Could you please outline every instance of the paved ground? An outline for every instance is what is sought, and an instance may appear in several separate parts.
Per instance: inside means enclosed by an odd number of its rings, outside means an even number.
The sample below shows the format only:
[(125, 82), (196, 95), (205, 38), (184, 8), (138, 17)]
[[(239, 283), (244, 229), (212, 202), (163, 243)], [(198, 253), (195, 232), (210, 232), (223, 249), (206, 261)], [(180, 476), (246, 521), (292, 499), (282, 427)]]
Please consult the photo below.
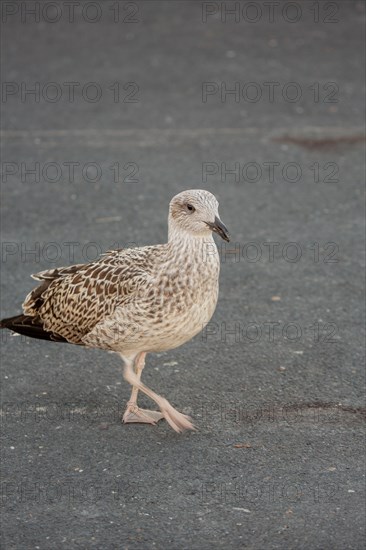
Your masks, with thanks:
[(222, 248), (220, 304), (207, 331), (176, 351), (149, 357), (144, 381), (193, 417), (199, 431), (178, 436), (164, 422), (153, 428), (141, 425), (122, 427), (119, 420), (130, 390), (122, 380), (119, 358), (111, 354), (2, 335), (2, 414), (3, 436), (2, 491), (3, 549), (206, 549), (217, 548), (357, 550), (363, 547), (365, 522), (363, 460), (363, 225), (362, 190), (364, 181), (362, 132), (364, 3), (344, 0), (330, 4), (299, 1), (284, 9), (257, 1), (258, 11), (243, 1), (236, 16), (224, 13), (232, 4), (189, 2), (113, 2), (76, 7), (72, 23), (64, 2), (40, 12), (38, 24), (25, 10), (35, 3), (3, 4), (3, 114), (4, 144), (2, 154), (2, 316), (14, 315), (32, 284), (29, 274), (52, 265), (62, 265), (94, 258), (98, 251), (117, 245), (163, 242), (166, 237), (167, 203), (176, 192), (191, 187), (206, 187), (220, 198), (222, 220), (230, 227), (233, 243)]

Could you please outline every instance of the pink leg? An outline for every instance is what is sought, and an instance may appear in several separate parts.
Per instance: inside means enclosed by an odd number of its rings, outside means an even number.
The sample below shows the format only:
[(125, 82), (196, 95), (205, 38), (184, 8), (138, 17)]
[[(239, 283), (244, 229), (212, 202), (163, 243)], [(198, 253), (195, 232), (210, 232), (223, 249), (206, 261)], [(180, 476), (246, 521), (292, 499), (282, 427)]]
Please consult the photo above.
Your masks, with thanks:
[[(139, 389), (134, 384), (133, 386), (132, 393), (123, 417), (123, 423), (147, 423), (154, 424), (163, 418), (163, 414), (158, 411), (152, 411), (141, 409), (137, 406), (137, 397)], [(134, 365), (136, 378), (140, 381), (141, 375), (145, 362), (146, 353), (142, 352), (136, 357)]]
[(136, 371), (136, 374), (133, 369), (133, 361), (127, 359), (122, 356), (124, 363), (124, 377), (133, 387), (132, 395), (123, 420), (126, 421), (125, 417), (127, 413), (132, 411), (130, 405), (132, 402), (132, 407), (137, 407), (136, 403), (137, 393), (140, 390), (156, 402), (161, 411), (161, 413), (154, 411), (141, 411), (143, 415), (140, 419), (134, 421), (144, 422), (143, 417), (148, 417), (147, 413), (152, 413), (159, 414), (160, 418), (154, 420), (150, 418), (149, 422), (154, 423), (161, 418), (164, 417), (173, 429), (178, 432), (181, 432), (187, 429), (195, 430), (195, 427), (191, 422), (189, 417), (179, 412), (164, 398), (160, 396), (143, 384), (140, 380), (142, 368), (140, 363), (144, 364), (146, 353), (138, 355), (135, 361)]

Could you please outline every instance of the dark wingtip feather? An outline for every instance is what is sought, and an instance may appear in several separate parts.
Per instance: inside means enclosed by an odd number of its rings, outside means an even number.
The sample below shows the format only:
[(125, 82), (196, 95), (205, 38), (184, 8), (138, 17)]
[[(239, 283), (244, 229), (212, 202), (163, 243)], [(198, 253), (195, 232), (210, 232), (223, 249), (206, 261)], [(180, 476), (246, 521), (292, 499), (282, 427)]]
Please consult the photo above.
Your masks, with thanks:
[(66, 339), (59, 335), (45, 331), (42, 325), (37, 318), (21, 314), (13, 317), (4, 319), (0, 321), (0, 329), (8, 329), (12, 331), (29, 337), (51, 341), (64, 342), (68, 342)]

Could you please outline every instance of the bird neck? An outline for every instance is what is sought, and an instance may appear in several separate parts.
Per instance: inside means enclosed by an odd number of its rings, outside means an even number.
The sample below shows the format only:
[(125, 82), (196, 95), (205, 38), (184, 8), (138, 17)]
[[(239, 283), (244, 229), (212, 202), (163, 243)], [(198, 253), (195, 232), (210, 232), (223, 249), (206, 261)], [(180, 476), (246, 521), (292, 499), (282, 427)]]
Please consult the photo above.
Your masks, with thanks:
[(205, 242), (214, 242), (211, 230), (203, 231), (200, 233), (194, 233), (187, 231), (183, 228), (176, 225), (173, 220), (169, 220), (168, 233), (168, 241), (176, 244), (177, 245), (183, 245), (187, 244), (189, 246), (201, 246)]
[(206, 261), (212, 260), (216, 263), (218, 259), (218, 251), (211, 231), (206, 231), (201, 234), (194, 234), (177, 227), (174, 223), (169, 223), (168, 242), (168, 247), (175, 251), (173, 252), (179, 256), (190, 257), (195, 256), (199, 259)]

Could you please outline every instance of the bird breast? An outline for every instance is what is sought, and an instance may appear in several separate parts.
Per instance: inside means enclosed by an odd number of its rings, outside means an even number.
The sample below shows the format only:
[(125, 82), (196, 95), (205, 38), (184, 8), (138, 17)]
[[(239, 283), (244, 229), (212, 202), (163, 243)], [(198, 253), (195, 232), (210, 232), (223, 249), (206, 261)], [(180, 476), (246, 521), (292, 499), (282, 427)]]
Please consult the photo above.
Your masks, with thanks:
[(160, 278), (158, 285), (148, 291), (151, 300), (148, 308), (152, 315), (153, 329), (150, 334), (154, 334), (151, 351), (161, 351), (179, 346), (186, 342), (201, 331), (211, 318), (216, 307), (218, 296), (219, 263), (212, 261), (208, 263), (198, 263), (194, 262), (167, 270)]

